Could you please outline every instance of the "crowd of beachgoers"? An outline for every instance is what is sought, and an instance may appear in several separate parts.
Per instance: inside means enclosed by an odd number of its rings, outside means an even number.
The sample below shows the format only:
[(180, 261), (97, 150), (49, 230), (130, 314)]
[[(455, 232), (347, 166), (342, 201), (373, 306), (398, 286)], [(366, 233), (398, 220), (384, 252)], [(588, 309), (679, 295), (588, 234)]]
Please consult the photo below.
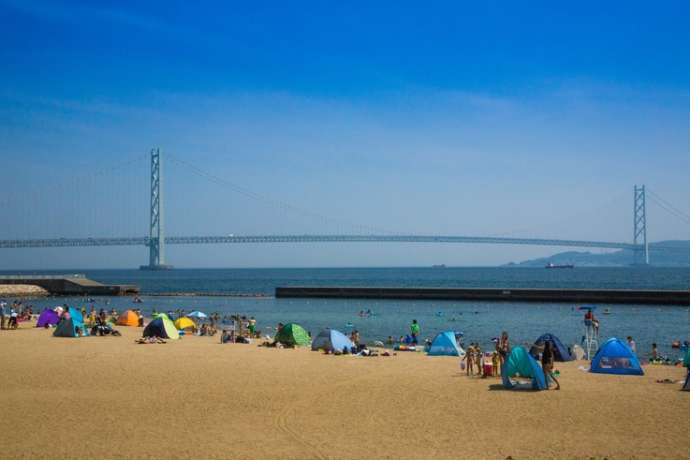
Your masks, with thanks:
[[(279, 323), (274, 327), (267, 327), (268, 333), (262, 335), (255, 317), (244, 315), (222, 315), (217, 312), (206, 314), (198, 310), (189, 312), (183, 309), (160, 312), (154, 309), (148, 323), (141, 309), (135, 308), (120, 312), (113, 308), (96, 308), (94, 300), (90, 299), (80, 307), (71, 307), (65, 304), (43, 311), (40, 316), (31, 304), (16, 299), (10, 303), (0, 300), (0, 320), (2, 329), (17, 329), (20, 323), (38, 319), (37, 326), (56, 329), (55, 336), (119, 336), (118, 325), (143, 328), (142, 338), (135, 341), (142, 344), (163, 343), (184, 335), (203, 336), (219, 336), (220, 344), (237, 343), (249, 344), (257, 340), (260, 346), (282, 348), (310, 346), (327, 354), (369, 356), (394, 356), (397, 352), (425, 351), (429, 354), (459, 356), (461, 369), (467, 376), (490, 377), (502, 377), (507, 360), (520, 361), (520, 356), (514, 358), (508, 332), (504, 331), (493, 339), (494, 350), (485, 350), (475, 341), (465, 344), (462, 333), (447, 331), (433, 338), (421, 339), (421, 324), (415, 319), (411, 320), (407, 333), (396, 338), (389, 336), (385, 341), (375, 341), (368, 344), (361, 340), (359, 331), (353, 328), (348, 335), (327, 329), (314, 338), (311, 332), (294, 323)], [(532, 373), (543, 373), (545, 390), (555, 383), (555, 389), (560, 389), (559, 375), (554, 362), (585, 358), (584, 350), (578, 345), (565, 346), (555, 337), (547, 334), (536, 343), (516, 347), (528, 350), (532, 359), (540, 364)], [(637, 346), (631, 335), (621, 342), (631, 357), (604, 357), (601, 366), (613, 373), (635, 373), (642, 364), (659, 364), (682, 365), (683, 359), (674, 360), (660, 355), (656, 344), (639, 360)], [(586, 308), (583, 320), (598, 339), (600, 321), (590, 308)], [(690, 364), (688, 341), (673, 346), (685, 352), (685, 365)], [(514, 374), (525, 374), (524, 366), (533, 361), (525, 361), (515, 366), (524, 368)], [(67, 332), (56, 333), (66, 321), (70, 321)], [(372, 315), (371, 310), (361, 310), (359, 316)], [(436, 344), (437, 337), (443, 343)]]

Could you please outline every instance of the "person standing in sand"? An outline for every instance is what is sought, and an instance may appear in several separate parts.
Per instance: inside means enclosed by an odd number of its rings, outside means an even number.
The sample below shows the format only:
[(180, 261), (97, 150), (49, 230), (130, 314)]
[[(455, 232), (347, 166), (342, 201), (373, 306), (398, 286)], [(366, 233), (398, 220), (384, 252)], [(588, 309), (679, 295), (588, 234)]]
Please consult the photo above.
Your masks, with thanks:
[(554, 363), (555, 355), (553, 350), (552, 341), (546, 341), (544, 345), (544, 350), (542, 354), (542, 366), (545, 378), (547, 389), (549, 388), (549, 379), (553, 380), (556, 384), (556, 390), (560, 390), (560, 385), (556, 378), (554, 377), (553, 372)]
[(469, 376), (473, 374), (474, 352), (475, 352), (474, 348), (474, 344), (470, 344), (466, 351), (466, 355), (462, 358), (466, 361), (466, 370), (467, 376)]
[(4, 330), (6, 326), (6, 318), (5, 313), (6, 315), (5, 309), (7, 304), (3, 301), (0, 301), (0, 329)]
[(474, 352), (475, 365), (478, 373), (480, 377), (482, 376), (483, 372), (483, 365), (482, 361), (483, 357), (483, 353), (480, 347), (479, 343), (475, 343)]
[(412, 340), (412, 344), (417, 346), (418, 342), (418, 337), (420, 333), (420, 327), (416, 319), (412, 319), (412, 324), (410, 325), (410, 329)]
[(502, 368), (507, 357), (510, 353), (510, 349), (508, 333), (505, 331), (503, 331), (500, 338), (496, 344), (496, 350), (499, 355), (500, 364)]

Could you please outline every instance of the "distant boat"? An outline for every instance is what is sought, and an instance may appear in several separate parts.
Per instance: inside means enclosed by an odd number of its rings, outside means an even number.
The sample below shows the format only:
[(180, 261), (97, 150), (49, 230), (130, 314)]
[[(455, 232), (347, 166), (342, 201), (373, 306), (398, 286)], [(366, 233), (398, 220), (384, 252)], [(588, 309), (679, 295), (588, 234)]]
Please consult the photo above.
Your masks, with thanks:
[(608, 315), (612, 312), (609, 310), (611, 309), (607, 308), (603, 311), (603, 314)]
[(569, 269), (567, 268), (571, 269), (575, 267), (573, 264), (558, 264), (548, 263), (545, 267), (545, 268), (550, 269), (564, 269), (562, 268)]
[(432, 265), (432, 268), (446, 268), (446, 265), (444, 264), (440, 264), (436, 265)]

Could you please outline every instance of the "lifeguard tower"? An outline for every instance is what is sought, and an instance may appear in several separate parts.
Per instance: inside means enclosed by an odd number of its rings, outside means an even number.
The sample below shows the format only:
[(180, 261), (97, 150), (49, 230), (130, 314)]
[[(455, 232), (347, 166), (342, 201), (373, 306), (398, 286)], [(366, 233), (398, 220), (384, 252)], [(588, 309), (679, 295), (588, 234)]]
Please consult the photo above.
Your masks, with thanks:
[[(585, 331), (584, 336), (584, 343), (583, 343), (585, 351), (586, 359), (591, 360), (594, 354), (595, 354), (599, 347), (598, 338), (599, 340), (599, 332), (598, 327), (595, 326), (593, 319), (584, 318), (584, 325)], [(588, 308), (588, 309), (591, 314), (592, 308)]]

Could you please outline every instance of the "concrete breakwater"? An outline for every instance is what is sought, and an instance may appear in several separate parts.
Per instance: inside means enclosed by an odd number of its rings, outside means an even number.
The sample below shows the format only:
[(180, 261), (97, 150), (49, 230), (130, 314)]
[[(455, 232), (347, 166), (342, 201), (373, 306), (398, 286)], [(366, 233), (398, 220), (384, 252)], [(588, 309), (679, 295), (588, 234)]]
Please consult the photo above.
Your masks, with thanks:
[(87, 278), (83, 275), (77, 274), (71, 274), (67, 275), (8, 275), (0, 276), (0, 286), (6, 286), (27, 285), (40, 287), (52, 295), (77, 296), (85, 295), (102, 296), (111, 296), (137, 294), (139, 291), (139, 287), (132, 285), (106, 285)]
[(549, 302), (588, 303), (605, 303), (683, 305), (690, 305), (690, 291), (666, 290), (629, 290), (583, 289), (473, 288), (407, 288), (385, 287), (277, 287), (275, 291), (276, 298), (352, 298), (414, 300), (476, 300), (499, 301)]
[(49, 292), (43, 288), (35, 285), (15, 284), (17, 285), (0, 285), (0, 298), (5, 297), (41, 297), (48, 296)]

